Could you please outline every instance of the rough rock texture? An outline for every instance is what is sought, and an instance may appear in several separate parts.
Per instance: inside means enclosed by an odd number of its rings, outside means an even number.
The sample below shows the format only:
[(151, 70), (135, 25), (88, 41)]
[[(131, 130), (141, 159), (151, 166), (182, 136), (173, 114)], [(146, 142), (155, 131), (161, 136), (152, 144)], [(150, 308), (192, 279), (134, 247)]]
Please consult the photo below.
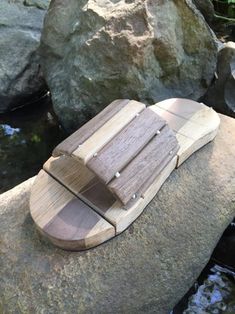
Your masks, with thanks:
[(235, 117), (235, 42), (227, 42), (220, 51), (218, 55), (217, 70), (217, 74), (218, 78), (215, 80), (203, 99), (204, 102), (209, 105), (212, 106), (221, 112)]
[[(39, 57), (37, 53), (45, 11), (34, 7), (23, 6), (23, 1), (16, 1), (18, 2), (2, 0), (0, 3), (0, 113), (7, 111), (13, 108), (24, 104), (33, 97), (38, 96), (45, 92), (46, 86), (41, 74), (39, 63)], [(39, 7), (39, 1), (35, 1), (34, 5)], [(44, 5), (47, 3), (50, 1), (44, 1)]]
[(212, 20), (213, 22), (215, 12), (214, 9), (214, 7), (211, 0), (193, 0), (193, 2), (196, 6), (201, 12), (208, 23), (211, 24)]
[(156, 0), (84, 0), (80, 1), (74, 0), (65, 1), (53, 0), (45, 20), (41, 43), (42, 66), (49, 87), (51, 91), (54, 107), (64, 126), (68, 129), (75, 129), (115, 99), (120, 98), (127, 98), (139, 100), (151, 104), (169, 97), (187, 97), (196, 100), (204, 94), (211, 81), (215, 70), (217, 49), (212, 33), (202, 16), (190, 0)]
[(35, 7), (39, 9), (46, 10), (48, 8), (50, 0), (11, 0), (16, 3), (20, 3), (26, 6), (28, 6)]
[(166, 314), (188, 290), (207, 262), (222, 233), (235, 215), (235, 167), (234, 163), (235, 143), (233, 139), (235, 135), (235, 120), (222, 116), (222, 125), (215, 142), (209, 144), (194, 155), (172, 174), (154, 199), (128, 230), (112, 240), (94, 249), (84, 252), (68, 252), (57, 249), (48, 243), (38, 235), (29, 213), (28, 200), (32, 179), (0, 196), (0, 313), (67, 313), (149, 313)]
[(9, 3), (18, 3), (24, 5), (24, 6), (35, 7), (39, 9), (46, 10), (48, 8), (50, 0), (8, 0)]

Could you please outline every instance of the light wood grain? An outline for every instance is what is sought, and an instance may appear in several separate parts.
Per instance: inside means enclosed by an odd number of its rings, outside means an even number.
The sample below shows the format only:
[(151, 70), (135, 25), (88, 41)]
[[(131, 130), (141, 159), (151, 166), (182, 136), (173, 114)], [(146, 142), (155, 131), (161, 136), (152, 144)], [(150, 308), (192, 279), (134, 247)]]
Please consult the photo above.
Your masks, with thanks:
[(152, 110), (166, 120), (169, 125), (175, 132), (175, 133), (183, 135), (192, 139), (195, 141), (208, 134), (219, 128), (220, 120), (217, 113), (212, 109), (206, 106), (193, 114), (189, 119), (177, 115), (165, 110), (161, 108), (159, 104), (155, 104), (157, 105), (150, 106), (149, 109)]
[(52, 157), (48, 159), (46, 163), (43, 165), (43, 169), (50, 174), (59, 181), (65, 186), (69, 187), (70, 190), (77, 195), (79, 194), (82, 189), (91, 182), (95, 177), (93, 173), (83, 165), (78, 163), (76, 160), (68, 156), (63, 155), (56, 158)]
[(99, 151), (97, 156), (90, 159), (86, 166), (95, 173), (103, 182), (107, 184), (114, 177), (117, 172), (121, 172), (124, 167), (132, 160), (157, 133), (165, 124), (165, 120), (161, 119), (158, 115), (154, 114), (151, 110), (145, 109), (119, 133), (102, 149)]
[[(219, 127), (220, 121), (218, 114), (211, 108), (208, 107), (203, 104), (188, 100), (182, 99), (170, 99), (165, 101), (161, 102), (149, 107), (151, 111), (152, 110), (166, 120), (170, 127), (175, 131), (177, 139), (180, 145), (180, 149), (178, 153), (178, 161), (177, 168), (191, 155), (196, 151), (213, 139), (216, 135)], [(182, 100), (182, 109), (180, 105)]]
[(151, 176), (154, 172), (158, 172), (158, 168), (170, 154), (171, 158), (175, 157), (173, 153), (174, 149), (178, 150), (178, 144), (174, 134), (171, 129), (166, 125), (162, 130), (160, 134), (155, 136), (148, 144), (128, 165), (120, 174), (120, 177), (116, 178), (109, 183), (108, 187), (112, 192), (123, 204), (127, 204), (133, 196), (137, 197), (138, 192), (141, 187)]
[(110, 141), (133, 119), (143, 110), (145, 109), (145, 105), (141, 103), (134, 101), (129, 101), (127, 105), (116, 114), (108, 121), (101, 127), (90, 137), (78, 148), (71, 155), (80, 162), (86, 164), (90, 158), (94, 156), (97, 153)]
[(112, 193), (108, 190), (106, 186), (102, 183), (83, 165), (79, 163), (74, 159), (68, 156), (61, 156), (56, 158), (52, 157), (44, 164), (43, 169), (47, 172), (70, 191), (77, 196), (87, 204), (102, 214), (114, 204), (116, 200)]
[(43, 170), (41, 170), (36, 179), (32, 189), (30, 203), (31, 215), (38, 228), (53, 242), (60, 243), (60, 246), (67, 249), (83, 250), (96, 245), (109, 239), (115, 235), (115, 228), (83, 202), (76, 197), (63, 186), (55, 180)]
[(192, 100), (180, 98), (172, 98), (160, 102), (156, 104), (159, 107), (165, 110), (178, 116), (188, 120), (195, 121), (196, 123), (200, 123), (199, 122), (197, 118), (193, 119), (194, 115), (208, 108), (209, 107), (205, 107), (205, 105)]
[(210, 142), (214, 139), (218, 131), (217, 129), (203, 136), (196, 141), (184, 136), (180, 134), (177, 134), (177, 139), (180, 146), (180, 148), (177, 154), (178, 157), (177, 168), (187, 159), (195, 152)]
[(56, 157), (64, 154), (69, 155), (78, 148), (78, 146), (84, 142), (92, 135), (102, 126), (117, 113), (126, 106), (129, 101), (127, 98), (123, 100), (116, 100), (111, 103), (93, 118), (81, 127), (75, 132), (62, 142), (55, 148), (53, 152), (53, 156)]

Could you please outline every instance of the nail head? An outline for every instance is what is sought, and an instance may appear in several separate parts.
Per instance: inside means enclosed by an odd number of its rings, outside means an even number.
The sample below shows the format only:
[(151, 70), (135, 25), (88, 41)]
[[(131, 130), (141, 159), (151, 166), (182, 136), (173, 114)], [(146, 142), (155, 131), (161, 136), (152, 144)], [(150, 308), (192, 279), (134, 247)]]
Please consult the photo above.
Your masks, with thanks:
[(120, 173), (118, 172), (116, 172), (115, 176), (116, 178), (120, 177)]
[(132, 199), (136, 199), (136, 195), (135, 193), (132, 197)]

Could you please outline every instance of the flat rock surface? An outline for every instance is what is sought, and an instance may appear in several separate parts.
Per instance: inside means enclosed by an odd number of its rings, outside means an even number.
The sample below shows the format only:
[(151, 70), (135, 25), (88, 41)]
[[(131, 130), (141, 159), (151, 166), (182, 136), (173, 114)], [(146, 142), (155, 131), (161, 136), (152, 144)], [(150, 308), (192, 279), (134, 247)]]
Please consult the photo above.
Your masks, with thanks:
[(214, 141), (196, 153), (173, 173), (144, 212), (129, 229), (114, 239), (94, 249), (84, 252), (67, 252), (56, 248), (38, 235), (29, 213), (28, 205), (30, 189), (33, 178), (0, 196), (0, 313), (153, 313), (164, 314), (169, 312), (177, 302), (187, 291), (208, 261), (213, 250), (221, 235), (234, 216), (235, 212), (235, 119), (221, 116), (222, 122), (218, 135)]

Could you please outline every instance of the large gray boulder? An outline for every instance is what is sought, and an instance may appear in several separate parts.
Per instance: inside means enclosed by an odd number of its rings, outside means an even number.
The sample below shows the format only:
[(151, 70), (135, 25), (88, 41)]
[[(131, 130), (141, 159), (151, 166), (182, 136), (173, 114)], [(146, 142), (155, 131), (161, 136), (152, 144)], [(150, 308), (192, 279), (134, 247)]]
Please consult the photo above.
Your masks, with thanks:
[(193, 0), (193, 2), (209, 24), (211, 24), (214, 18), (214, 15), (215, 13), (213, 4), (211, 0)]
[[(43, 0), (44, 4), (35, 0), (30, 7), (28, 1), (11, 1), (2, 0), (0, 3), (0, 113), (11, 110), (11, 109), (25, 104), (34, 97), (38, 97), (46, 91), (46, 85), (41, 73), (37, 51), (39, 44), (43, 19), (46, 11), (42, 9), (50, 2)], [(23, 3), (28, 3), (27, 7)]]
[(215, 246), (223, 232), (235, 215), (235, 167), (234, 163), (235, 147), (235, 120), (222, 116), (222, 124), (216, 139), (191, 157), (173, 173), (141, 216), (127, 230), (117, 237), (100, 246), (85, 252), (68, 252), (60, 250), (49, 244), (37, 233), (29, 212), (29, 196), (33, 178), (0, 196), (0, 313), (45, 313), (49, 314), (66, 313), (150, 313), (167, 314), (190, 287), (208, 261)]
[(218, 54), (217, 71), (216, 70), (217, 75), (212, 85), (211, 85), (203, 99), (204, 102), (209, 105), (212, 106), (220, 112), (235, 117), (235, 42), (229, 42), (224, 44)]
[(46, 10), (48, 8), (50, 0), (11, 0), (11, 2), (18, 3), (20, 3), (26, 6), (33, 7), (35, 7), (39, 9)]
[(66, 129), (75, 129), (115, 99), (120, 98), (136, 99), (151, 104), (169, 97), (187, 97), (196, 100), (204, 94), (212, 79), (215, 72), (217, 48), (215, 41), (210, 29), (202, 16), (190, 0), (181, 1), (175, 0), (156, 1), (148, 0), (85, 0), (79, 1), (75, 0), (65, 1), (53, 0), (45, 19), (41, 43), (42, 66), (47, 83), (51, 91), (55, 110)]

